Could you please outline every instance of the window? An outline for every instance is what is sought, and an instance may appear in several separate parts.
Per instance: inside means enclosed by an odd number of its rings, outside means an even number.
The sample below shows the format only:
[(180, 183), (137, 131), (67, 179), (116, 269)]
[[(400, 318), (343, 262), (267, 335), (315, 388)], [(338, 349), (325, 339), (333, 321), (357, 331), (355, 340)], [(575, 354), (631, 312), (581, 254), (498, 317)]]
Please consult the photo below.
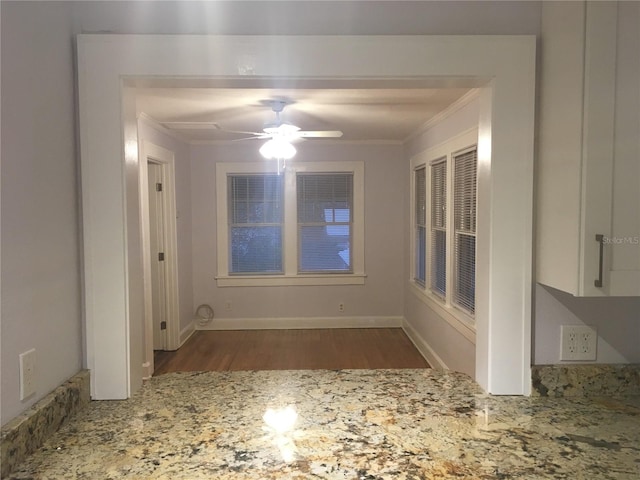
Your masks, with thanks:
[(476, 235), (476, 206), (477, 172), (477, 150), (473, 149), (454, 155), (454, 226), (455, 230), (454, 237), (454, 262), (456, 273), (454, 277), (454, 291), (453, 300), (454, 304), (472, 314), (475, 310), (475, 257)]
[(248, 162), (226, 163), (216, 163), (217, 264), (218, 272), (216, 279), (218, 286), (307, 285), (327, 285), (364, 284), (364, 163), (331, 161), (321, 162), (298, 162), (291, 162), (283, 172), (277, 173), (275, 162), (252, 163)]
[(228, 179), (229, 207), (228, 217), (230, 241), (230, 261), (229, 274), (279, 273), (283, 271), (282, 259), (283, 187), (281, 176), (269, 174), (259, 175), (230, 175)]
[(426, 279), (426, 186), (426, 169), (424, 166), (415, 170), (415, 258), (414, 279), (419, 285), (424, 286)]
[(297, 200), (299, 257), (298, 272), (351, 272), (351, 232), (353, 175), (349, 173), (320, 174), (306, 173), (297, 175)]
[(433, 293), (441, 297), (446, 296), (446, 260), (447, 250), (446, 246), (447, 240), (446, 236), (447, 232), (447, 185), (446, 158), (434, 162), (431, 166), (431, 208), (430, 225), (431, 229), (430, 282), (430, 288)]
[(414, 259), (411, 273), (416, 294), (431, 307), (437, 309), (455, 326), (459, 326), (465, 331), (472, 327), (475, 309), (477, 187), (477, 129), (465, 132), (413, 158), (411, 163), (414, 177), (412, 204), (413, 211), (412, 254)]

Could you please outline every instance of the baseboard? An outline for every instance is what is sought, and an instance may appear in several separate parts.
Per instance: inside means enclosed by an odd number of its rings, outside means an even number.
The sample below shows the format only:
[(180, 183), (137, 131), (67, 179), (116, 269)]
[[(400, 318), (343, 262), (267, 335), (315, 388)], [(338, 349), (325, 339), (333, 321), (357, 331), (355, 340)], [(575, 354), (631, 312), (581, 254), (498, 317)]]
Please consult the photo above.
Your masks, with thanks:
[(1, 428), (1, 467), (0, 478), (6, 478), (15, 466), (22, 462), (26, 457), (37, 449), (66, 422), (90, 403), (90, 377), (88, 369), (79, 372), (27, 410)]
[(273, 329), (304, 329), (327, 328), (379, 328), (402, 327), (403, 321), (403, 317), (382, 316), (376, 317), (366, 316), (368, 317), (297, 317), (275, 318), (215, 318), (205, 326), (195, 326), (199, 330), (250, 330)]
[(143, 382), (147, 381), (152, 377), (151, 364), (150, 362), (144, 362), (142, 365), (142, 376)]
[(421, 337), (415, 329), (408, 323), (406, 319), (403, 319), (402, 326), (403, 329), (411, 341), (421, 354), (427, 361), (431, 367), (437, 370), (450, 370), (446, 364), (425, 339)]
[(187, 326), (180, 331), (179, 342), (179, 346), (181, 347), (190, 337), (196, 330), (196, 324), (194, 320), (192, 320)]

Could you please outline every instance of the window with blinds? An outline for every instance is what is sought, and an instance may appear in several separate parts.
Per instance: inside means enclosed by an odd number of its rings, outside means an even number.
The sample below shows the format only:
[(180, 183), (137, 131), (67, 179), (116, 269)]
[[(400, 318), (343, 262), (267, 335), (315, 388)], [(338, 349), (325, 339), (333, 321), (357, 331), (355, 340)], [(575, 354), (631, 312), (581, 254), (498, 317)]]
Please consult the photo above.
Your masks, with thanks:
[(426, 278), (426, 168), (422, 167), (415, 170), (415, 269), (414, 279), (420, 286), (425, 286)]
[(296, 180), (298, 227), (298, 273), (352, 273), (353, 178), (353, 173), (298, 173)]
[(430, 288), (432, 292), (439, 296), (444, 297), (446, 294), (446, 287), (447, 271), (446, 267), (447, 253), (447, 168), (446, 157), (431, 164), (431, 198), (430, 241), (431, 248), (430, 253)]
[(454, 265), (455, 271), (454, 282), (453, 303), (464, 310), (473, 315), (475, 311), (476, 217), (477, 162), (477, 152), (475, 148), (453, 155), (454, 179), (454, 258)]
[(283, 177), (275, 174), (253, 174), (249, 175), (228, 175), (228, 195), (229, 267), (229, 274), (274, 274), (283, 272), (282, 256), (283, 218)]

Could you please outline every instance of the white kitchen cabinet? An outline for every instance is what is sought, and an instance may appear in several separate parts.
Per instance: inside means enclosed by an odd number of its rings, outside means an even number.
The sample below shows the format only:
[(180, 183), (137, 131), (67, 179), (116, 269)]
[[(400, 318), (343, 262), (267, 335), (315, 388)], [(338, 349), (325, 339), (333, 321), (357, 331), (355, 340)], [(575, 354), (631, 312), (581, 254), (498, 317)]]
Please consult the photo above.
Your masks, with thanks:
[(539, 134), (537, 166), (536, 259), (536, 281), (578, 296), (640, 296), (640, 2), (543, 2), (540, 67), (539, 114)]

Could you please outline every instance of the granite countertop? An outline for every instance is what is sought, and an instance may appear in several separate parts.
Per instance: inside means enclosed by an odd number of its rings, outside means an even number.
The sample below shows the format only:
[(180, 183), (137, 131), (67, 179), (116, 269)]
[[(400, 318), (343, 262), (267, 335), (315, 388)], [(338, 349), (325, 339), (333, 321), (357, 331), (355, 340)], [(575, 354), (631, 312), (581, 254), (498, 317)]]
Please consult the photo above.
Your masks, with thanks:
[(429, 479), (433, 478), (482, 479), (511, 478), (640, 479), (640, 397), (612, 398), (547, 398), (493, 397), (483, 394), (476, 384), (464, 374), (423, 370), (343, 370), (177, 373), (152, 378), (133, 398), (125, 401), (95, 401), (10, 475), (14, 479), (308, 479)]

